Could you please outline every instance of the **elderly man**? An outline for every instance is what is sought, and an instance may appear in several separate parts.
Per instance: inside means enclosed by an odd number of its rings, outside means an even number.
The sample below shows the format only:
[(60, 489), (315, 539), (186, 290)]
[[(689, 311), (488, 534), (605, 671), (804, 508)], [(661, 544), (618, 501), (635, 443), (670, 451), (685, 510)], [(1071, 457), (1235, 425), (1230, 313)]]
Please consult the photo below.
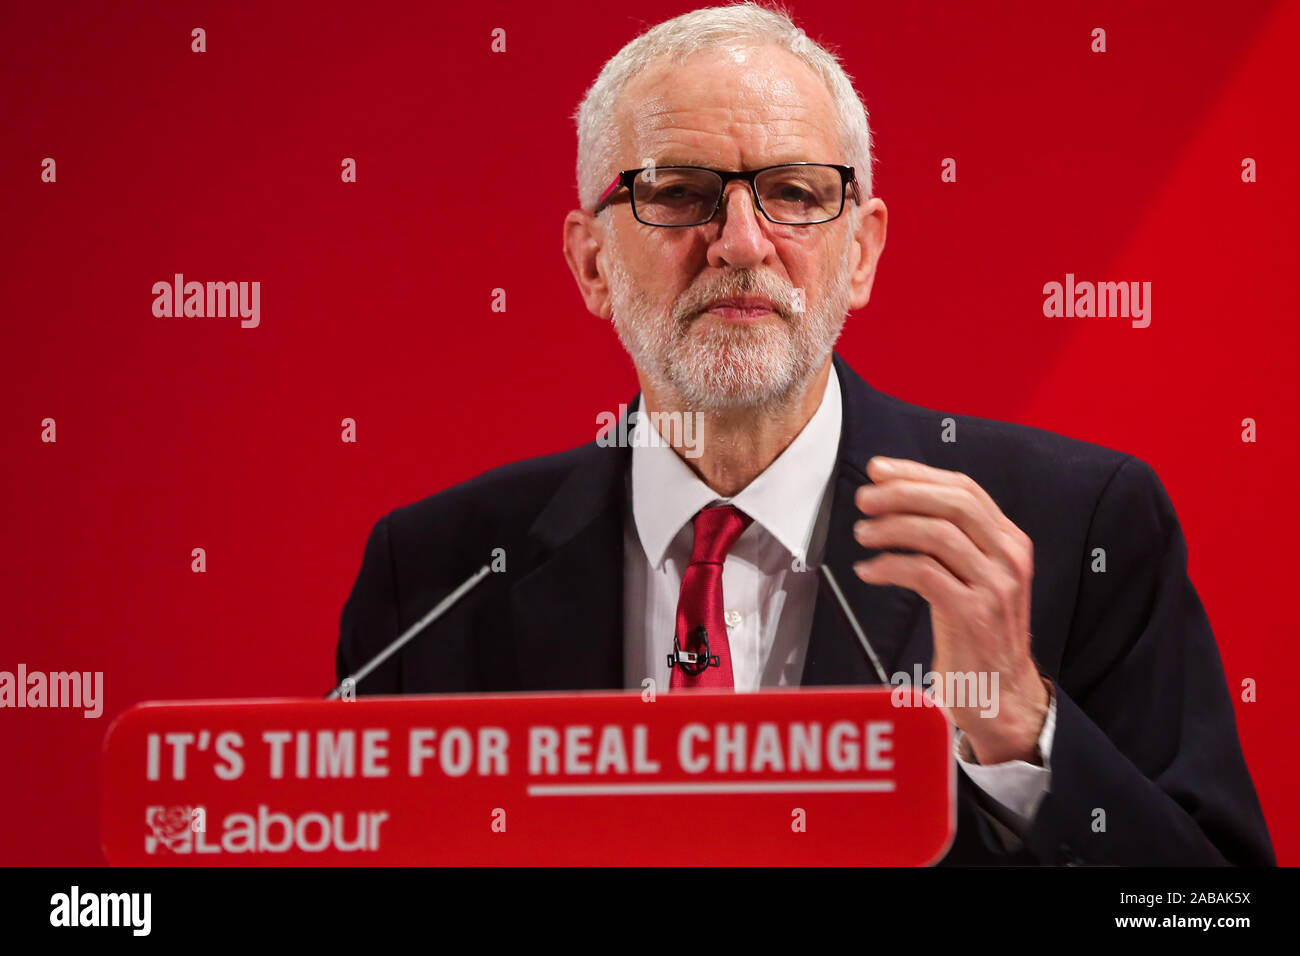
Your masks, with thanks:
[[(936, 694), (957, 728), (959, 830), (945, 863), (1272, 864), (1272, 848), (1235, 731), (1233, 711), (1211, 628), (1186, 573), (1186, 551), (1174, 510), (1153, 471), (1139, 459), (1035, 429), (930, 411), (875, 392), (832, 351), (848, 312), (866, 307), (886, 236), (886, 205), (873, 194), (868, 114), (837, 60), (779, 13), (744, 4), (692, 12), (652, 28), (608, 61), (578, 110), (580, 208), (564, 220), (564, 253), (589, 311), (612, 324), (638, 372), (636, 441), (593, 444), (500, 469), (387, 515), (375, 525), (342, 617), (338, 673), (350, 674), (482, 563), (489, 545), (506, 549), (509, 573), (492, 576), (424, 639), (410, 643), (359, 687), (370, 693), (638, 688), (649, 677), (665, 690), (867, 684), (880, 679), (814, 571), (823, 561), (838, 578), (877, 655), (890, 672), (993, 675), (997, 704)], [(646, 437), (656, 420), (699, 423), (691, 448), (679, 433)], [(1106, 550), (1105, 573), (1093, 569), (1096, 548)]]

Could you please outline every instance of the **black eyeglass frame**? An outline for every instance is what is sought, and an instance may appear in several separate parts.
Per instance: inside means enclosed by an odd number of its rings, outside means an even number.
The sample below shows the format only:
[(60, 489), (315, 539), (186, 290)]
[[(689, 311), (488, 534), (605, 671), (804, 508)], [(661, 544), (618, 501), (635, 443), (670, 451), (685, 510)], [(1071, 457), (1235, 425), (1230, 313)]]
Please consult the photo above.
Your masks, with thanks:
[[(709, 223), (715, 218), (725, 199), (727, 185), (734, 180), (742, 180), (748, 183), (757, 208), (764, 218), (776, 225), (788, 225), (801, 226), (822, 224), (837, 220), (845, 211), (848, 187), (852, 185), (854, 201), (860, 205), (862, 200), (854, 167), (836, 164), (801, 162), (776, 164), (758, 169), (745, 171), (718, 170), (706, 167), (685, 165), (646, 167), (621, 171), (602, 194), (591, 215), (596, 216), (611, 203), (620, 188), (627, 188), (633, 215), (642, 224), (658, 228), (690, 228)], [(667, 224), (647, 222), (641, 218), (637, 210), (633, 186), (636, 177), (649, 169), (661, 170), (684, 169), (703, 170), (717, 175), (723, 180), (717, 203), (708, 217), (697, 222), (684, 224)], [(798, 166), (816, 166), (834, 169), (841, 174), (841, 205), (836, 215), (826, 219), (803, 222), (787, 222), (774, 219), (765, 209), (757, 192), (756, 177), (768, 170)]]

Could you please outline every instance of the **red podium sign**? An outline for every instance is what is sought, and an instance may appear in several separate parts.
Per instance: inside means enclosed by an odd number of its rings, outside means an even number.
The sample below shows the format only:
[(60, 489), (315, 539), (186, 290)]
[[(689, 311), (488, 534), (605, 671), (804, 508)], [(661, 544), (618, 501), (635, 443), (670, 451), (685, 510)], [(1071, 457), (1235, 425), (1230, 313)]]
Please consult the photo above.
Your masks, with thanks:
[(639, 692), (419, 697), (364, 697), (354, 701), (291, 700), (152, 703), (135, 706), (113, 722), (105, 741), (103, 847), (115, 865), (306, 865), (931, 864), (945, 853), (955, 831), (955, 776), (950, 723), (910, 689), (903, 707), (896, 689), (776, 690), (757, 694), (692, 692), (646, 700)]

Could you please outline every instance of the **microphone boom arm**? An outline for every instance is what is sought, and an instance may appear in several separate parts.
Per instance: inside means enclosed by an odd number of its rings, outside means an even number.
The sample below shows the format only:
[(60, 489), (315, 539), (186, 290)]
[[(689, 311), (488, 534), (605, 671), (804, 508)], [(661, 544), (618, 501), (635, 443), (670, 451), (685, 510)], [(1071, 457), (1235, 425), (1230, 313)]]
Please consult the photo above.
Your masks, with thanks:
[(344, 678), (339, 685), (326, 695), (326, 699), (332, 700), (341, 698), (344, 687), (350, 684), (354, 686), (424, 629), (444, 614), (462, 597), (480, 583), (491, 571), (490, 566), (484, 565), (435, 606), (434, 608), (381, 651), (354, 674)]

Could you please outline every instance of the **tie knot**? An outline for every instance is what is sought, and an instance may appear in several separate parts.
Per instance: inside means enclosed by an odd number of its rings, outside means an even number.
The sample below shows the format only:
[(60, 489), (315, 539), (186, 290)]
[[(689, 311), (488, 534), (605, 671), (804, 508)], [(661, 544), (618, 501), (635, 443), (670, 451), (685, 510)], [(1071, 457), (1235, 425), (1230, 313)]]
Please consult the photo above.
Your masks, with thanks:
[(727, 505), (701, 509), (693, 518), (694, 542), (690, 564), (723, 563), (730, 549), (753, 519), (734, 506)]

